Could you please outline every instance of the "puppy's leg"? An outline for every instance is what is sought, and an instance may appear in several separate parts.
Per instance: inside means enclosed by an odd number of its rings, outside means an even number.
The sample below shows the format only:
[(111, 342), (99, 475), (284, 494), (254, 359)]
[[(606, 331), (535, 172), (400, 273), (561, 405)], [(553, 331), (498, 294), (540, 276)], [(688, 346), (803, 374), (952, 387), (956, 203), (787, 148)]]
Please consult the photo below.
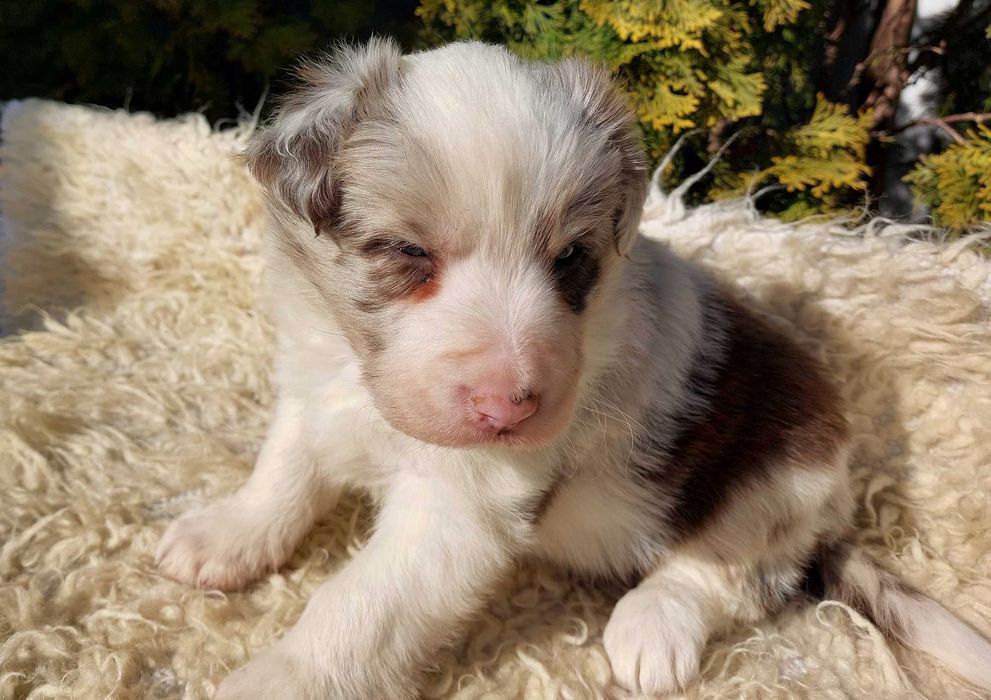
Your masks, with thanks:
[(665, 694), (674, 692), (690, 683), (698, 674), (702, 653), (709, 638), (737, 623), (758, 620), (775, 609), (796, 589), (801, 579), (801, 569), (788, 563), (755, 567), (735, 566), (686, 554), (674, 554), (637, 586), (619, 600), (609, 620), (604, 635), (604, 643), (616, 680), (625, 687), (648, 694)]
[(239, 490), (208, 505), (191, 509), (171, 524), (164, 534), (156, 554), (156, 562), (166, 574), (180, 581), (205, 588), (236, 589), (283, 563), (319, 516), (335, 504), (338, 492), (320, 481), (317, 467), (304, 442), (300, 404), (294, 400), (285, 398), (279, 402), (274, 419), (251, 476)]
[(404, 468), (387, 492), (373, 534), (368, 543), (342, 571), (315, 592), (297, 624), (279, 641), (222, 682), (217, 699), (307, 698), (364, 700), (387, 698), (399, 700), (415, 696), (417, 671), (457, 631), (461, 623), (481, 605), (485, 594), (508, 568), (525, 537), (527, 526), (513, 511), (520, 499), (507, 497), (506, 490), (515, 490), (521, 479), (499, 485), (458, 483), (446, 476), (431, 478), (417, 468)]
[(686, 686), (697, 676), (702, 653), (709, 638), (740, 623), (757, 621), (778, 610), (802, 585), (805, 564), (810, 560), (822, 533), (845, 532), (852, 508), (845, 469), (845, 456), (840, 455), (830, 467), (811, 469), (783, 467), (770, 480), (738, 496), (722, 515), (671, 553), (641, 583), (618, 602), (606, 627), (604, 642), (616, 678), (622, 685), (649, 693), (669, 693)]

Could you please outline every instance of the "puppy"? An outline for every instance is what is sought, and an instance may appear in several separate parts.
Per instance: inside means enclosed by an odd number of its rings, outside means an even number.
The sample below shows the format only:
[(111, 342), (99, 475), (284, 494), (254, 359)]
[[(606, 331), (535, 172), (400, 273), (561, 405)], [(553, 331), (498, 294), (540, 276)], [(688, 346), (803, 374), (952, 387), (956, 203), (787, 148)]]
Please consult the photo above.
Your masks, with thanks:
[(710, 636), (772, 613), (800, 588), (811, 564), (820, 567), (825, 593), (858, 608), (891, 637), (932, 654), (973, 683), (991, 687), (991, 644), (932, 600), (909, 589), (844, 542), (853, 509), (847, 474), (847, 430), (838, 394), (815, 359), (738, 302), (706, 273), (637, 233), (645, 192), (645, 163), (632, 115), (604, 72), (575, 59), (551, 64), (522, 61), (499, 47), (467, 42), (404, 57), (390, 40), (373, 40), (301, 68), (301, 86), (284, 100), (271, 126), (257, 133), (247, 152), (247, 164), (267, 192), (271, 231), (267, 261), (276, 304), (278, 405), (251, 479), (237, 493), (185, 514), (166, 531), (157, 555), (161, 569), (178, 580), (208, 588), (237, 589), (282, 563), (346, 485), (367, 488), (379, 505), (374, 530), (364, 549), (314, 594), (297, 624), (280, 640), (221, 683), (218, 698), (413, 698), (420, 668), (485, 602), (487, 594), (520, 556), (537, 556), (584, 574), (640, 582), (619, 600), (605, 630), (604, 643), (617, 683), (647, 693), (670, 693), (692, 682)]

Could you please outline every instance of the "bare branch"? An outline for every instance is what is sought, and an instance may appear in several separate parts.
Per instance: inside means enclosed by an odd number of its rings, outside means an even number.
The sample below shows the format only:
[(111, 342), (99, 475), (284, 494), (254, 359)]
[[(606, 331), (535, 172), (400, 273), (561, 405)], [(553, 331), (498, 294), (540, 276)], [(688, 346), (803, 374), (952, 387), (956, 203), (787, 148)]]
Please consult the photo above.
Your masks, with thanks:
[(875, 138), (895, 135), (915, 126), (931, 125), (939, 127), (958, 143), (965, 143), (966, 139), (950, 124), (965, 122), (980, 123), (991, 121), (991, 112), (983, 113), (968, 112), (938, 117), (921, 118), (888, 130), (871, 131), (871, 136)]

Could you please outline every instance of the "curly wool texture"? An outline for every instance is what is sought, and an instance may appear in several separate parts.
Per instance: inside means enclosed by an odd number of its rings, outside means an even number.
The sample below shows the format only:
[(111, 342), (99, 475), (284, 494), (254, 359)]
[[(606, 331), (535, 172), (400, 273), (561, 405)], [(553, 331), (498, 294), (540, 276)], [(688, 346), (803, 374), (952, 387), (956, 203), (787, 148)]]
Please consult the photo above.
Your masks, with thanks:
[[(0, 342), (0, 698), (208, 698), (222, 676), (294, 623), (311, 591), (359, 549), (370, 520), (369, 504), (353, 494), (307, 538), (287, 566), (239, 594), (199, 591), (166, 579), (152, 565), (153, 548), (168, 520), (193, 503), (232, 490), (246, 477), (263, 436), (274, 395), (268, 371), (273, 336), (264, 311), (259, 250), (264, 228), (260, 193), (236, 157), (249, 129), (214, 132), (199, 115), (161, 122), (145, 115), (28, 101), (9, 105), (4, 114), (0, 196), (7, 232), (2, 284), (12, 332)], [(926, 232), (867, 225), (855, 233), (829, 222), (789, 225), (759, 217), (745, 200), (690, 209), (654, 190), (642, 228), (745, 288), (831, 366), (848, 396), (855, 437), (852, 468), (861, 507), (857, 540), (895, 571), (991, 636), (991, 262), (979, 252), (980, 238), (945, 244)], [(424, 690), (427, 698), (627, 698), (611, 681), (600, 637), (619, 588), (591, 585), (538, 565), (522, 565), (457, 644), (437, 656)], [(923, 656), (889, 645), (872, 626), (848, 607), (800, 598), (776, 618), (711, 643), (690, 698), (982, 697)]]

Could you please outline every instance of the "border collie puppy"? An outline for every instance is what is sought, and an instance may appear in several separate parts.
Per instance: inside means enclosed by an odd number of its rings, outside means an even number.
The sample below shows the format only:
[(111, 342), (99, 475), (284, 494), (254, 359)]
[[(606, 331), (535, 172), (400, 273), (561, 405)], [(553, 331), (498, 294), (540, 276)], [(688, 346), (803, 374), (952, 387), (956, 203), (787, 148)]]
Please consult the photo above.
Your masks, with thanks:
[(416, 694), (420, 669), (486, 602), (486, 596), (521, 556), (536, 556), (584, 574), (638, 582), (616, 603), (603, 641), (618, 684), (647, 693), (671, 693), (694, 681), (708, 639), (733, 625), (759, 620), (780, 608), (817, 564), (827, 594), (858, 608), (891, 637), (933, 655), (971, 682), (991, 688), (991, 644), (941, 606), (907, 587), (843, 541), (853, 518), (847, 466), (847, 428), (839, 395), (818, 362), (744, 306), (704, 271), (637, 233), (645, 192), (645, 163), (633, 116), (603, 71), (577, 60), (541, 64), (521, 60), (500, 47), (468, 42), (403, 57), (392, 41), (372, 40), (301, 68), (301, 83), (247, 149), (247, 164), (267, 193), (271, 232), (267, 260), (276, 308), (278, 405), (254, 472), (238, 492), (183, 515), (166, 531), (156, 557), (163, 571), (178, 580), (209, 588), (237, 589), (281, 564), (347, 485), (367, 489), (379, 504), (374, 529), (365, 547), (313, 595), (299, 621), (284, 637), (221, 683), (220, 698), (410, 698)]

